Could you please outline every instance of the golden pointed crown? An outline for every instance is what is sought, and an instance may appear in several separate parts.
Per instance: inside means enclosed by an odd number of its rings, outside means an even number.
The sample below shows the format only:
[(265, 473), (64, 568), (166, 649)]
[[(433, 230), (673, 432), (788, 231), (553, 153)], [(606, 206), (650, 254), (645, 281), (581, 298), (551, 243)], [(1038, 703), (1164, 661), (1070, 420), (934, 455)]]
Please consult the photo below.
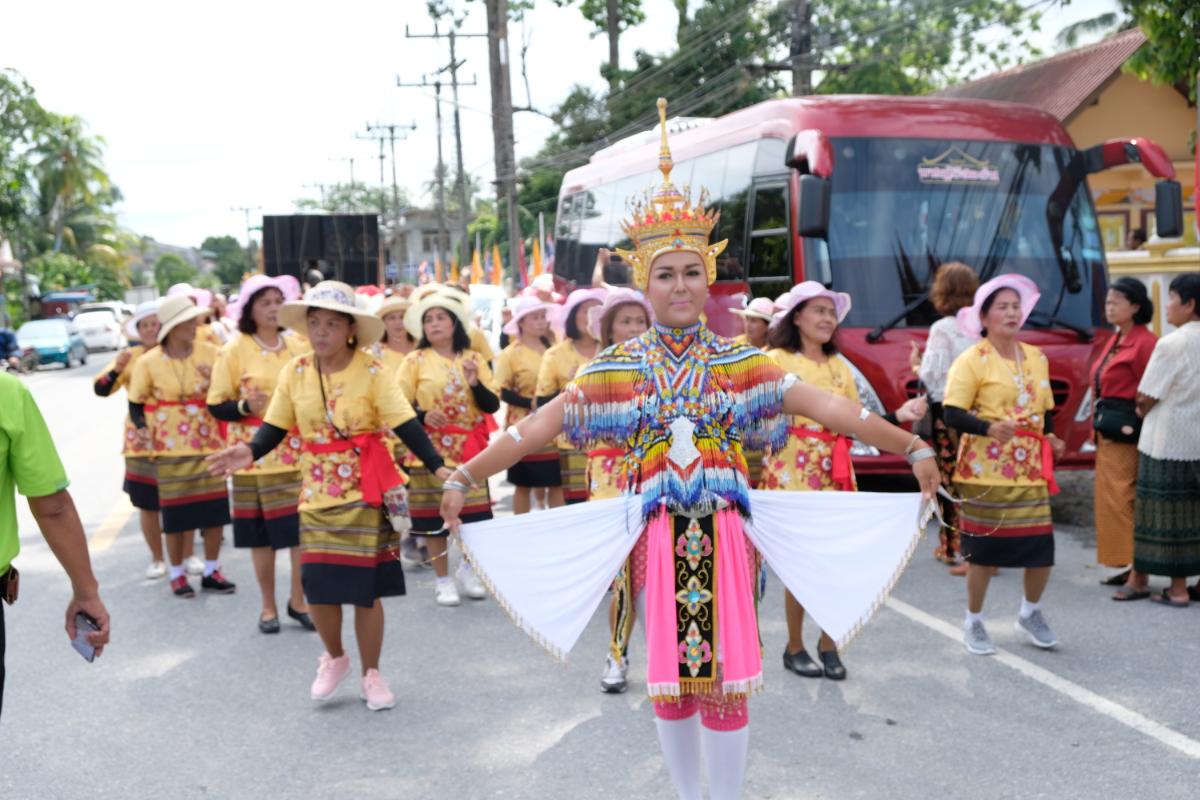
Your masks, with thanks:
[(622, 223), (622, 228), (632, 242), (633, 251), (617, 249), (617, 253), (632, 265), (635, 286), (643, 291), (647, 288), (650, 268), (655, 258), (665, 252), (677, 251), (694, 252), (704, 260), (709, 285), (716, 281), (716, 258), (725, 248), (727, 240), (709, 245), (709, 238), (721, 215), (704, 206), (708, 198), (702, 188), (697, 204), (693, 206), (689, 195), (680, 192), (670, 180), (673, 162), (667, 139), (666, 111), (667, 103), (665, 97), (657, 100), (661, 132), (659, 168), (663, 175), (663, 184), (633, 205), (631, 218)]

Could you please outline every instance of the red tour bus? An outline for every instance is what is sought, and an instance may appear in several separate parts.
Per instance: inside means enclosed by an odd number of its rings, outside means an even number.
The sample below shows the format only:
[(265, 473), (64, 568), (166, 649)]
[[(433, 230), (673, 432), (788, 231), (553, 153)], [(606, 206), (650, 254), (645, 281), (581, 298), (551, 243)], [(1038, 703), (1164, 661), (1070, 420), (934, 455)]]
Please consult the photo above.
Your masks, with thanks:
[[(1162, 149), (1145, 139), (1119, 140), (1079, 152), (1055, 117), (1026, 106), (1000, 102), (880, 96), (833, 96), (773, 100), (715, 119), (670, 120), (675, 185), (707, 190), (722, 215), (713, 240), (729, 239), (706, 312), (709, 326), (725, 336), (740, 333), (740, 319), (728, 312), (753, 296), (773, 299), (801, 280), (814, 279), (853, 296), (853, 307), (839, 330), (838, 346), (854, 367), (861, 400), (875, 412), (895, 408), (920, 390), (908, 363), (912, 341), (922, 342), (937, 315), (927, 298), (933, 274), (940, 263), (958, 260), (974, 267), (984, 280), (1003, 272), (1019, 272), (1037, 281), (1043, 295), (1021, 338), (1043, 349), (1050, 358), (1056, 429), (1068, 444), (1063, 466), (1085, 466), (1092, 462), (1088, 368), (1110, 334), (1103, 322), (1108, 269), (1085, 175), (1136, 160), (1159, 178), (1172, 179), (1174, 170)], [(590, 285), (599, 247), (630, 246), (620, 227), (628, 202), (661, 179), (656, 169), (659, 134), (654, 130), (618, 141), (563, 177), (555, 229), (555, 276), (566, 285)], [(1158, 185), (1158, 231), (1167, 237), (1181, 228), (1180, 185), (1166, 179)], [(908, 471), (902, 460), (860, 444), (855, 444), (855, 469), (864, 474)]]

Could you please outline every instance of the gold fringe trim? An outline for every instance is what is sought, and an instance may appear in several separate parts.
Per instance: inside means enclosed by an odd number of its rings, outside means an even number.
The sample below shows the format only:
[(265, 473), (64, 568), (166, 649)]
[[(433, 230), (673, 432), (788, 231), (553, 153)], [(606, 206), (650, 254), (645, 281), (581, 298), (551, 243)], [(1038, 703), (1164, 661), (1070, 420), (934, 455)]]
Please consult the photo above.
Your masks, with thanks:
[(552, 643), (547, 640), (516, 612), (503, 595), (499, 592), (486, 572), (481, 568), (471, 552), (459, 536), (454, 536), (464, 557), (475, 571), (476, 575), (514, 625), (524, 632), (539, 646), (558, 662), (566, 663), (566, 653)]
[(918, 521), (919, 525), (905, 553), (895, 571), (870, 608), (859, 620), (847, 634), (834, 643), (838, 651), (843, 651), (873, 617), (886, 601), (903, 573), (907, 568), (925, 532), (924, 528), (931, 512), (927, 507), (923, 507)]

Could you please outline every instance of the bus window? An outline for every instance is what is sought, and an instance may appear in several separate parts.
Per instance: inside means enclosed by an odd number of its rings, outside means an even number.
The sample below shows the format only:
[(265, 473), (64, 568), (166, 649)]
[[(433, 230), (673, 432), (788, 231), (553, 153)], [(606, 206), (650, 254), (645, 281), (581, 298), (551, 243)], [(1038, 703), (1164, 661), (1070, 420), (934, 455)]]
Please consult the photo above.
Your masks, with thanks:
[(785, 162), (787, 146), (787, 142), (783, 139), (771, 138), (764, 138), (759, 142), (756, 155), (754, 174), (758, 176), (780, 173), (786, 173), (790, 170)]
[[(579, 246), (580, 214), (583, 203), (583, 193), (564, 196), (561, 201), (555, 228), (555, 273), (570, 283), (578, 282), (582, 273), (578, 256)], [(587, 267), (586, 285), (590, 284), (591, 263)]]
[(713, 236), (713, 241), (728, 240), (728, 245), (718, 261), (718, 280), (746, 280), (746, 227), (756, 146), (756, 142), (748, 142), (728, 150), (720, 203), (721, 217), (718, 229)]
[(774, 297), (788, 290), (792, 284), (792, 273), (789, 242), (787, 182), (755, 186), (750, 240), (749, 283), (754, 296)]
[[(614, 228), (619, 229), (619, 221), (613, 212), (616, 195), (616, 186), (612, 184), (604, 184), (592, 188), (577, 195), (580, 216), (578, 253), (575, 258), (581, 276), (584, 269), (589, 270), (589, 277), (586, 284), (590, 285), (590, 272), (594, 267), (599, 248), (611, 246), (617, 237)], [(578, 277), (575, 282), (582, 281)]]

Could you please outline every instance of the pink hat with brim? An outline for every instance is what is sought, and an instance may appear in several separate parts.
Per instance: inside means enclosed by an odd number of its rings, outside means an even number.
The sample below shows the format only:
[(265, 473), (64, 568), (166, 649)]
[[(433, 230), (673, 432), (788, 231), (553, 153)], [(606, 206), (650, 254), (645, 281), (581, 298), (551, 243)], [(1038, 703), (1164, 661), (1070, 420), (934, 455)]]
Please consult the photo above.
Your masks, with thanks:
[(519, 323), (522, 318), (542, 310), (549, 312), (554, 311), (557, 307), (552, 304), (543, 301), (535, 295), (521, 297), (518, 301), (513, 310), (512, 318), (502, 328), (503, 332), (511, 337), (520, 335)]
[(776, 309), (770, 324), (774, 327), (790, 321), (793, 313), (798, 306), (808, 300), (820, 297), (828, 298), (833, 302), (839, 325), (852, 308), (851, 296), (847, 293), (833, 291), (825, 288), (820, 282), (809, 280), (796, 285), (790, 290), (779, 297), (774, 303)]
[(227, 305), (226, 316), (235, 321), (240, 320), (243, 309), (259, 291), (269, 288), (274, 288), (282, 294), (284, 302), (296, 301), (301, 295), (299, 282), (295, 277), (288, 275), (282, 275), (273, 277), (262, 274), (255, 274), (243, 282), (235, 299)]
[(188, 283), (179, 283), (168, 288), (167, 296), (177, 296), (181, 295), (189, 297), (194, 301), (196, 305), (202, 308), (211, 308), (213, 295), (211, 291), (194, 287)]
[(646, 312), (648, 323), (653, 323), (654, 319), (653, 310), (648, 301), (641, 292), (627, 288), (618, 288), (610, 291), (601, 306), (590, 309), (588, 315), (588, 330), (594, 338), (600, 339), (602, 322), (607, 315), (622, 305), (634, 304), (642, 306)]
[(566, 321), (571, 318), (580, 304), (590, 301), (604, 302), (608, 291), (602, 288), (586, 288), (575, 290), (568, 295), (565, 301), (558, 309), (558, 313), (554, 314), (551, 321), (553, 326), (561, 335), (565, 335)]
[(975, 292), (973, 305), (959, 310), (956, 316), (956, 325), (963, 334), (978, 339), (982, 334), (982, 306), (987, 299), (1001, 289), (1010, 289), (1016, 292), (1020, 299), (1021, 313), (1021, 325), (1023, 326), (1035, 307), (1040, 297), (1040, 292), (1034, 282), (1026, 276), (1015, 274), (1002, 274), (984, 283)]
[(740, 316), (744, 318), (751, 317), (763, 320), (769, 323), (773, 320), (776, 309), (775, 303), (771, 300), (767, 298), (756, 298), (751, 300), (747, 307), (743, 309), (731, 309), (731, 313)]

